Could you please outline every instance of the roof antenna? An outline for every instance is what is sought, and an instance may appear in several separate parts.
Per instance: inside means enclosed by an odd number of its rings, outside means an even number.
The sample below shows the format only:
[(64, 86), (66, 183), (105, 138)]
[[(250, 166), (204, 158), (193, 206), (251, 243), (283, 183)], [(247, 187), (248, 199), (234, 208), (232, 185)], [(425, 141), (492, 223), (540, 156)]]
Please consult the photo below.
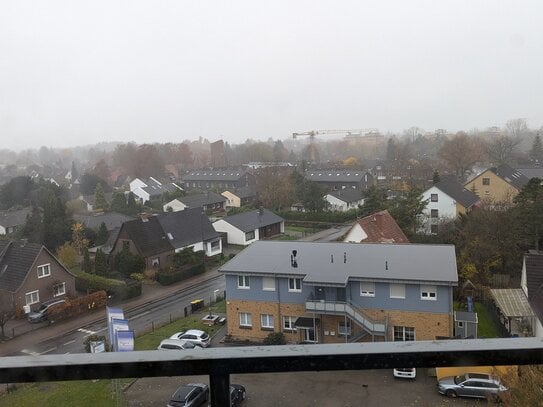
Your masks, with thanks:
[(346, 257), (346, 252), (344, 252), (343, 261), (344, 259), (344, 264), (346, 264), (347, 256)]
[(333, 263), (333, 254), (331, 254), (331, 263)]
[(388, 270), (388, 261), (385, 261), (385, 270)]
[(297, 259), (296, 261), (297, 250), (292, 250), (291, 259), (291, 265), (293, 268), (297, 268)]

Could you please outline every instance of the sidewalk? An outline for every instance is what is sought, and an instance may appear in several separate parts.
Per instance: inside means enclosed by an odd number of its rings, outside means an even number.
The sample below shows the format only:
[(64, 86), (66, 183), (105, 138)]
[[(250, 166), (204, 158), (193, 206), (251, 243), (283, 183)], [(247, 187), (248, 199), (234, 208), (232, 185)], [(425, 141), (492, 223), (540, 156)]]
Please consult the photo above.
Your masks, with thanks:
[[(100, 309), (89, 313), (83, 314), (78, 317), (56, 322), (50, 325), (44, 326), (41, 324), (31, 324), (25, 320), (14, 320), (8, 321), (5, 326), (5, 334), (10, 338), (0, 341), (0, 356), (8, 355), (37, 343), (56, 337), (60, 334), (70, 332), (79, 328), (96, 322), (106, 317), (105, 309)], [(144, 284), (142, 288), (142, 294), (138, 297), (114, 304), (126, 311), (151, 302), (166, 298), (188, 287), (202, 282), (220, 275), (216, 268), (194, 277), (168, 286), (162, 286), (158, 284)], [(11, 337), (13, 332), (15, 332), (15, 336)]]

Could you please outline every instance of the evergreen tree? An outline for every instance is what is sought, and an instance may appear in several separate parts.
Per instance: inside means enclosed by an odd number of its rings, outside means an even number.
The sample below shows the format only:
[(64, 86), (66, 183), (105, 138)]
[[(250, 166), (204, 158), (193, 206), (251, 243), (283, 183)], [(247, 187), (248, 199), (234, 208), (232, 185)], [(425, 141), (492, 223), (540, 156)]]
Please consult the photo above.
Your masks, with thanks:
[(54, 251), (67, 241), (71, 241), (71, 228), (72, 220), (68, 217), (64, 203), (55, 194), (51, 189), (46, 192), (45, 202), (43, 212), (43, 243), (49, 250)]
[(126, 214), (128, 210), (127, 200), (124, 194), (124, 193), (117, 191), (113, 193), (110, 207), (111, 211), (113, 211), (121, 213)]
[(531, 149), (529, 152), (529, 156), (531, 160), (535, 163), (539, 164), (543, 163), (543, 145), (539, 134), (535, 136)]
[(422, 200), (422, 194), (420, 190), (416, 188), (411, 188), (405, 195), (395, 201), (394, 206), (390, 208), (391, 214), (402, 229), (409, 235), (415, 235), (421, 222), (420, 216), (427, 205), (428, 200)]
[(95, 209), (98, 209), (107, 210), (108, 205), (106, 200), (105, 197), (104, 191), (101, 183), (100, 182), (96, 184), (95, 193)]
[(74, 182), (79, 178), (79, 173), (77, 169), (74, 161), (72, 161), (71, 172), (71, 181)]
[(515, 211), (518, 219), (518, 224), (524, 226), (524, 234), (528, 241), (532, 240), (533, 246), (536, 250), (539, 250), (539, 245), (543, 232), (543, 187), (541, 184), (542, 180), (538, 178), (532, 178), (523, 188), (519, 194), (515, 197), (514, 201), (516, 205)]
[(104, 222), (102, 222), (99, 227), (95, 242), (96, 245), (103, 245), (107, 240), (109, 236), (109, 233), (106, 226)]
[(101, 249), (97, 249), (95, 257), (95, 272), (97, 275), (106, 276), (108, 273), (107, 260), (106, 256), (102, 250)]
[(432, 183), (435, 185), (436, 184), (440, 182), (440, 176), (438, 170), (434, 170), (433, 175)]
[(126, 214), (133, 216), (138, 214), (140, 211), (141, 207), (136, 201), (136, 197), (131, 191), (128, 195), (127, 200), (127, 210)]
[(92, 264), (90, 260), (89, 252), (87, 248), (84, 248), (83, 255), (83, 257), (82, 270), (87, 273), (91, 273), (93, 272), (92, 268)]
[(130, 252), (128, 248), (124, 247), (120, 252), (115, 255), (114, 262), (114, 266), (115, 270), (119, 272), (128, 277), (133, 273), (140, 273), (144, 271), (145, 267), (145, 262), (143, 258)]
[(40, 210), (36, 206), (32, 206), (32, 211), (27, 217), (24, 227), (17, 233), (20, 238), (26, 238), (29, 242), (34, 243), (43, 243), (43, 231), (42, 216)]
[(386, 209), (388, 205), (387, 206), (386, 192), (374, 185), (373, 185), (368, 188), (367, 192), (367, 196), (364, 202), (363, 209), (362, 207), (364, 216)]

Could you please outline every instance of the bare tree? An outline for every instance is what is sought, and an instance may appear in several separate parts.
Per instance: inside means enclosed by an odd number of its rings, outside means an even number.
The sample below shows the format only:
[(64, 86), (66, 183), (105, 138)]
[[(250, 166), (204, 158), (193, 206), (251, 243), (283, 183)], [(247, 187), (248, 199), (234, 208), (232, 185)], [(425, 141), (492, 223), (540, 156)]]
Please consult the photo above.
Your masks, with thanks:
[(507, 121), (505, 125), (507, 134), (511, 137), (515, 138), (519, 138), (528, 133), (527, 119), (522, 118), (518, 118)]
[(489, 160), (498, 165), (505, 164), (511, 162), (514, 153), (516, 148), (520, 143), (521, 140), (519, 136), (514, 136), (502, 135), (487, 141), (486, 146), (486, 152)]
[(454, 136), (445, 142), (438, 154), (445, 162), (445, 163), (450, 169), (454, 170), (459, 179), (464, 180), (467, 172), (476, 162), (480, 160), (481, 154), (481, 144), (478, 138), (468, 136), (465, 132), (459, 132)]
[(409, 139), (413, 144), (415, 141), (415, 139), (422, 135), (424, 132), (424, 130), (416, 126), (413, 126), (408, 129), (404, 131), (404, 135), (410, 138)]

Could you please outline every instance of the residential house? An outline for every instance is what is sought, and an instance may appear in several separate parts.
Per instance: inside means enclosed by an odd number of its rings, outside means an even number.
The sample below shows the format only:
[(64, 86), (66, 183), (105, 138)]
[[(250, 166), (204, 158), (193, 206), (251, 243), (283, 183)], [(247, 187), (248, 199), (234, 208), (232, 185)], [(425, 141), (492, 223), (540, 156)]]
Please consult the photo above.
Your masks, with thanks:
[(215, 212), (220, 211), (224, 211), (225, 208), (226, 198), (214, 192), (208, 191), (207, 193), (186, 196), (177, 198), (163, 205), (164, 212), (171, 211), (175, 212), (190, 208), (201, 208), (205, 211), (211, 211)]
[(504, 164), (497, 167), (489, 168), (469, 181), (464, 185), (467, 189), (478, 195), (481, 200), (490, 204), (507, 203), (511, 203), (513, 199), (529, 181), (529, 178), (524, 175), (519, 171), (514, 169)]
[[(96, 208), (96, 198), (94, 194), (90, 195), (83, 195), (79, 197), (80, 200), (84, 202), (86, 206), (86, 211), (91, 212), (95, 210), (104, 209), (102, 208)], [(104, 198), (108, 206), (112, 201), (113, 192), (107, 192), (105, 193), (104, 194)]]
[(453, 336), (453, 288), (458, 282), (454, 245), (320, 243), (293, 241), (258, 241), (249, 246), (218, 270), (226, 276), (226, 294), (227, 334), (238, 340), (261, 341), (273, 332), (282, 332), (289, 343), (333, 343), (363, 341), (393, 341), (432, 340), (439, 336)]
[(439, 225), (455, 219), (461, 214), (463, 214), (475, 208), (480, 203), (480, 199), (476, 194), (465, 188), (455, 180), (451, 178), (447, 178), (437, 183), (422, 193), (422, 200), (428, 202), (421, 216), (422, 226), (420, 232), (428, 234), (434, 234), (438, 233)]
[(533, 316), (524, 316), (530, 319), (531, 331), (534, 337), (543, 337), (543, 252), (532, 250), (524, 255), (521, 279), (521, 288), (533, 312)]
[(133, 220), (123, 223), (110, 252), (113, 256), (126, 247), (133, 253), (144, 257), (147, 268), (161, 268), (169, 266), (174, 254), (186, 248), (191, 248), (195, 251), (204, 250), (207, 257), (222, 253), (222, 248), (219, 236), (215, 231), (208, 218), (202, 212), (199, 207), (178, 212), (168, 212), (146, 218)]
[(357, 220), (346, 234), (343, 240), (344, 242), (367, 243), (410, 243), (402, 230), (387, 210), (384, 210)]
[(242, 170), (231, 170), (202, 170), (190, 171), (182, 177), (184, 187), (188, 189), (193, 189), (208, 190), (213, 188), (221, 190), (233, 188), (238, 188), (250, 186), (254, 187), (255, 183), (255, 177), (251, 174)]
[(464, 339), (466, 338), (475, 339), (477, 338), (478, 316), (476, 312), (458, 311), (454, 311), (454, 337)]
[(84, 225), (87, 229), (91, 229), (95, 230), (99, 229), (100, 225), (104, 223), (108, 232), (116, 228), (120, 228), (123, 223), (134, 219), (134, 217), (116, 212), (99, 212), (101, 213), (85, 214), (74, 214), (73, 217), (76, 221)]
[(256, 193), (254, 188), (248, 186), (236, 189), (226, 190), (220, 194), (226, 199), (226, 207), (239, 207), (253, 204), (256, 199)]
[(227, 233), (227, 241), (229, 244), (248, 245), (258, 240), (265, 239), (284, 233), (284, 219), (270, 211), (266, 209), (260, 208), (261, 209), (240, 213), (230, 216), (225, 217), (213, 223), (213, 226), (217, 232)]
[(346, 189), (356, 189), (364, 191), (368, 189), (373, 183), (373, 176), (368, 172), (364, 170), (332, 170), (321, 169), (317, 170), (308, 170), (305, 174), (305, 179), (317, 183), (327, 191), (334, 191)]
[(342, 189), (338, 190), (332, 191), (325, 195), (324, 198), (328, 204), (328, 210), (345, 212), (352, 209), (356, 209), (364, 204), (364, 195), (362, 190), (358, 189)]
[(159, 198), (166, 192), (170, 193), (175, 191), (182, 190), (180, 186), (172, 182), (168, 183), (162, 183), (156, 179), (152, 177), (146, 179), (136, 178), (130, 182), (130, 191), (144, 204), (148, 201), (152, 199)]
[(38, 308), (41, 303), (56, 298), (76, 295), (75, 284), (75, 276), (57, 260), (53, 254), (41, 244), (29, 243), (24, 241), (0, 240), (0, 295), (4, 298), (9, 298), (17, 314), (22, 315)]
[(24, 208), (22, 209), (12, 210), (0, 211), (0, 235), (10, 235), (14, 233), (25, 225), (27, 217), (32, 213), (32, 208)]

